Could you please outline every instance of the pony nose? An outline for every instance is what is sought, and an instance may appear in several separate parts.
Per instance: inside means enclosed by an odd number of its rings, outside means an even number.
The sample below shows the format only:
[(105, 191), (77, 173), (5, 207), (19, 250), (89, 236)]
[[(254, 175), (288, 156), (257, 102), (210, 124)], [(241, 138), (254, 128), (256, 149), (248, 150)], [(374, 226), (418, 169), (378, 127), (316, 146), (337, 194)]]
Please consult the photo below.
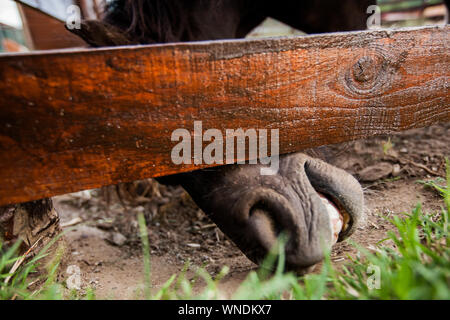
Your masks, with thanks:
[[(246, 234), (248, 248), (241, 248), (248, 257), (257, 263), (261, 263), (271, 249), (275, 246), (279, 237), (283, 233), (287, 238), (284, 249), (285, 251), (286, 265), (289, 269), (300, 270), (315, 265), (323, 259), (323, 255), (324, 249), (330, 249), (332, 243), (329, 234), (325, 232), (312, 235), (316, 230), (311, 231), (316, 226), (307, 225), (302, 217), (304, 213), (302, 208), (294, 208), (287, 198), (270, 189), (255, 189), (250, 194), (243, 197), (241, 208), (241, 214), (245, 222), (245, 230), (242, 231)], [(322, 237), (324, 246), (319, 246), (314, 244), (310, 245), (305, 239), (311, 237)], [(317, 205), (322, 206), (319, 199)]]

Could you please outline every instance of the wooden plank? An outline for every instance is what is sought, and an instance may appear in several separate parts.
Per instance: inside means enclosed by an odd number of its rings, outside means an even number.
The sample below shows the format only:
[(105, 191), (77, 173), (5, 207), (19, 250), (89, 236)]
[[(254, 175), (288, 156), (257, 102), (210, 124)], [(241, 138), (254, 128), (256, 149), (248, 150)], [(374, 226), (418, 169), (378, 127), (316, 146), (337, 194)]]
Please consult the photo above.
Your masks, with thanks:
[(170, 159), (171, 150), (176, 143), (171, 141), (171, 133), (178, 128), (193, 130), (193, 120), (203, 121), (203, 129), (216, 128), (225, 133), (225, 129), (247, 128), (280, 130), (280, 153), (289, 153), (312, 147), (357, 139), (450, 121), (449, 77), (450, 73), (449, 28), (445, 26), (392, 31), (379, 31), (331, 34), (292, 38), (206, 42), (98, 49), (86, 49), (0, 56), (0, 194), (0, 206), (133, 180), (165, 175), (207, 167), (207, 165), (174, 165)]
[(382, 12), (381, 18), (383, 25), (388, 25), (396, 23), (411, 23), (411, 19), (416, 21), (418, 25), (424, 25), (424, 19), (427, 19), (431, 22), (435, 20), (438, 21), (442, 21), (441, 24), (445, 24), (444, 20), (447, 12), (447, 7), (443, 4), (441, 5), (429, 6), (424, 9), (422, 8), (415, 10), (402, 11)]
[(441, 0), (433, 0), (429, 1), (421, 0), (412, 0), (386, 1), (382, 1), (378, 0), (378, 4), (380, 7), (382, 12), (395, 12), (413, 10), (421, 9), (422, 10), (430, 6), (442, 4), (445, 2)]
[(66, 29), (64, 25), (64, 22), (37, 9), (26, 4), (18, 3), (19, 8), (25, 28), (25, 32), (28, 36), (29, 41), (28, 46), (34, 50), (42, 50), (57, 49), (79, 47), (86, 47), (86, 43)]

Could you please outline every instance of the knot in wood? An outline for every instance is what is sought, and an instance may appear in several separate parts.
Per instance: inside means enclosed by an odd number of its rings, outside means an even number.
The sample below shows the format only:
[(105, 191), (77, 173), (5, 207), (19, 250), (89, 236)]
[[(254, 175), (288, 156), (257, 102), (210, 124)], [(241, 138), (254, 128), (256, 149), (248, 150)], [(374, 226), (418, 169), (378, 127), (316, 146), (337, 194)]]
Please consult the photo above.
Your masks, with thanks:
[(353, 76), (356, 81), (361, 82), (367, 82), (373, 80), (376, 76), (376, 70), (375, 63), (372, 58), (366, 56), (361, 58), (354, 64), (353, 69)]
[(372, 52), (360, 57), (348, 67), (344, 67), (344, 84), (346, 89), (349, 94), (355, 97), (373, 97), (381, 94), (391, 86), (396, 72), (390, 67), (389, 62), (391, 59), (389, 53), (377, 48)]

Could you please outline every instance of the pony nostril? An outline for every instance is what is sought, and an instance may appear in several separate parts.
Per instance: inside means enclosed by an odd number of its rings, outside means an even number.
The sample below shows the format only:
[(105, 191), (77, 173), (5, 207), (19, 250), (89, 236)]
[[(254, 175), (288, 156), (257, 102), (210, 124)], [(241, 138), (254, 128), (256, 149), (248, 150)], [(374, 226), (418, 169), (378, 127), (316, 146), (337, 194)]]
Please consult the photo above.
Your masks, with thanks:
[(309, 267), (314, 265), (323, 259), (322, 250), (317, 251), (317, 248), (314, 246), (310, 248), (304, 246), (298, 241), (299, 237), (299, 231), (298, 226), (294, 224), (287, 226), (281, 225), (276, 218), (280, 219), (280, 215), (286, 214), (286, 212), (275, 212), (259, 207), (254, 207), (250, 212), (248, 221), (249, 223), (248, 235), (253, 239), (254, 243), (261, 250), (254, 250), (260, 253), (256, 258), (259, 263), (263, 261), (266, 256), (274, 247), (280, 239), (281, 234), (285, 235), (287, 240), (284, 244), (285, 261), (287, 270), (290, 270), (302, 273)]
[(278, 233), (276, 231), (276, 227), (274, 222), (271, 217), (270, 213), (262, 209), (256, 208), (251, 210), (249, 217), (249, 226), (254, 237), (259, 243), (267, 252), (272, 249), (275, 244), (277, 240)]
[(249, 218), (252, 218), (254, 216), (257, 218), (263, 214), (268, 223), (270, 223), (270, 226), (276, 236), (279, 236), (282, 231), (285, 231), (280, 220), (280, 216), (282, 216), (284, 211), (279, 207), (271, 202), (271, 200), (265, 199), (261, 199), (254, 204), (251, 208), (249, 212)]

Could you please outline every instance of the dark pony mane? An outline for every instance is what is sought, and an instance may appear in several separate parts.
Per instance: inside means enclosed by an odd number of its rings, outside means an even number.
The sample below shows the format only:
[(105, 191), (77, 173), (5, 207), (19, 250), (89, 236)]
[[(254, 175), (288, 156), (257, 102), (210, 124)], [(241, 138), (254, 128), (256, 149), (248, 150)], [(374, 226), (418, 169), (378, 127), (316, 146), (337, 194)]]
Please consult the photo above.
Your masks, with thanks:
[(207, 5), (210, 9), (212, 4), (217, 7), (223, 0), (114, 0), (107, 5), (104, 20), (106, 22), (117, 27), (126, 33), (130, 39), (143, 43), (159, 43), (174, 42), (182, 40), (189, 40), (189, 33), (194, 30), (185, 27), (189, 24), (190, 15), (186, 13), (192, 12), (195, 7), (201, 5)]

